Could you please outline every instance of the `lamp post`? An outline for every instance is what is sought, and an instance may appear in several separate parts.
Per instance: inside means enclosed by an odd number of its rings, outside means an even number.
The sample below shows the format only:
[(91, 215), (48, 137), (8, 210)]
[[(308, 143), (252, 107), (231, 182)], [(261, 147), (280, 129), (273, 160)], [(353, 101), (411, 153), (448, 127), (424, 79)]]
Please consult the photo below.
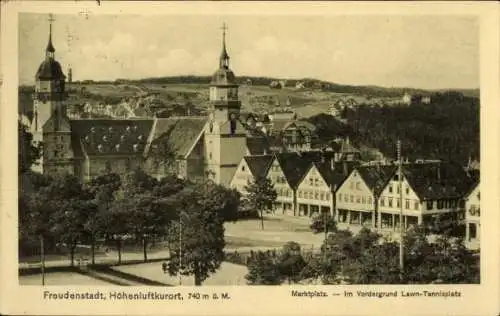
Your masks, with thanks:
[(40, 244), (41, 268), (42, 282), (42, 286), (46, 285), (45, 284), (45, 263), (44, 244), (44, 240), (43, 235), (40, 235)]
[(182, 269), (182, 219), (183, 218), (179, 217), (179, 285), (182, 285), (182, 273), (181, 275)]
[(403, 281), (404, 275), (404, 253), (403, 234), (404, 230), (403, 229), (403, 199), (402, 176), (402, 169), (401, 146), (401, 142), (398, 138), (397, 145), (398, 171), (399, 192), (400, 206), (399, 222), (400, 230), (399, 254), (400, 276), (400, 280)]

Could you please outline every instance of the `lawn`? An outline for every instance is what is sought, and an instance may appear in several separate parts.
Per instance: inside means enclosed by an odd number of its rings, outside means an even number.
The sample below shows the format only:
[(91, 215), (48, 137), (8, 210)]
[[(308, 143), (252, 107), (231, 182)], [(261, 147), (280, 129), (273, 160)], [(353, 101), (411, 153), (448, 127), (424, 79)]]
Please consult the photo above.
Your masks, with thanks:
[(245, 220), (241, 220), (234, 223), (225, 223), (225, 232), (227, 248), (232, 249), (236, 249), (239, 247), (247, 247), (268, 249), (269, 248), (279, 248), (289, 241), (293, 241), (297, 242), (306, 248), (319, 247), (322, 243), (324, 238), (323, 234), (313, 234), (309, 228), (310, 222), (310, 218), (306, 217), (297, 217), (277, 215), (267, 215), (264, 221), (264, 230), (261, 229), (261, 223), (259, 219)]
[[(112, 267), (112, 269), (126, 274), (135, 276), (175, 286), (179, 285), (179, 276), (171, 276), (162, 272), (161, 263), (157, 262), (155, 263), (146, 263), (133, 265), (119, 266)], [(207, 280), (203, 282), (203, 285), (245, 285), (246, 281), (244, 277), (247, 273), (247, 267), (226, 262), (222, 262), (220, 269), (216, 273), (211, 275)], [(194, 276), (182, 276), (182, 285), (193, 286), (194, 284)]]
[[(102, 286), (109, 286), (112, 284), (102, 281), (98, 280), (88, 276), (73, 272), (53, 272), (45, 274), (45, 285), (51, 286), (56, 285), (79, 285)], [(19, 276), (19, 285), (41, 285), (42, 280), (40, 274), (33, 275)]]

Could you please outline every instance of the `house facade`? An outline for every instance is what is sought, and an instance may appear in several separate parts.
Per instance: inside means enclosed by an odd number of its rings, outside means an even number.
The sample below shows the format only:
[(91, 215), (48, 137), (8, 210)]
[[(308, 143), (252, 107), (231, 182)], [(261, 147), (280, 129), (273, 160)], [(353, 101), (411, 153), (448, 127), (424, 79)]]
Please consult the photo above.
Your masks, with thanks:
[(473, 188), (470, 192), (466, 197), (465, 206), (465, 215), (466, 237), (466, 244), (469, 248), (476, 249), (480, 248), (481, 225), (480, 222), (480, 184), (479, 182), (473, 186)]
[(311, 163), (309, 169), (305, 174), (303, 178), (300, 182), (297, 189), (297, 201), (299, 213), (298, 215), (309, 215), (327, 212), (331, 214), (334, 207), (333, 203), (333, 191), (334, 189), (328, 181), (324, 174), (321, 173), (317, 164)]
[(362, 166), (354, 169), (338, 189), (336, 193), (337, 221), (340, 223), (360, 225), (371, 227), (377, 227), (378, 213), (377, 200), (382, 189), (389, 179), (393, 171), (393, 166)]
[(423, 162), (421, 163), (406, 163), (402, 165), (402, 175), (396, 169), (384, 188), (379, 199), (379, 225), (380, 229), (397, 230), (400, 226), (400, 215), (402, 215), (403, 223), (405, 229), (413, 225), (427, 225), (433, 223), (437, 216), (445, 214), (458, 221), (463, 217), (464, 207), (464, 197), (471, 184), (471, 180), (461, 166), (450, 163), (440, 162)]
[(262, 177), (266, 177), (270, 166), (274, 158), (273, 156), (269, 155), (257, 155), (255, 156), (246, 156), (242, 158), (232, 179), (230, 185), (230, 187), (237, 190), (244, 195), (247, 195), (246, 187), (253, 182), (255, 182), (258, 178)]
[(277, 193), (277, 196), (275, 204), (275, 210), (283, 213), (292, 214), (296, 214), (296, 184), (293, 179), (295, 178), (289, 174), (290, 162), (296, 158), (291, 155), (278, 154), (275, 155), (267, 173), (267, 178), (271, 180)]

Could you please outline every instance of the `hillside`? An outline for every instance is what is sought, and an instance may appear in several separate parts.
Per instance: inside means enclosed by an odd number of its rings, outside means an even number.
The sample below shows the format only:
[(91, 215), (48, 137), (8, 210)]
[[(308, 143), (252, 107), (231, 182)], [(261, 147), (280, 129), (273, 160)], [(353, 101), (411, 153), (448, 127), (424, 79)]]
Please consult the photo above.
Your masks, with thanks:
[[(383, 87), (372, 85), (364, 86), (346, 85), (310, 78), (304, 78), (298, 79), (248, 76), (239, 76), (237, 79), (241, 85), (251, 81), (252, 85), (263, 86), (268, 86), (274, 81), (286, 81), (286, 87), (295, 87), (298, 82), (303, 83), (305, 88), (314, 88), (326, 91), (347, 94), (364, 95), (374, 97), (397, 97), (401, 96), (406, 92), (412, 94), (416, 94), (429, 95), (430, 93), (443, 92), (451, 90), (459, 92), (467, 96), (479, 97), (479, 89), (457, 89), (435, 90), (429, 90), (400, 87)], [(141, 83), (145, 84), (149, 83), (166, 84), (183, 84), (187, 83), (192, 84), (205, 84), (211, 81), (211, 76), (191, 76), (175, 76), (163, 77), (147, 78), (136, 80), (118, 79), (117, 82), (124, 83)]]
[[(242, 111), (259, 113), (292, 110), (296, 112), (299, 118), (306, 119), (316, 125), (322, 141), (326, 144), (336, 137), (349, 135), (358, 147), (377, 148), (385, 156), (394, 157), (396, 140), (400, 138), (403, 143), (403, 150), (409, 158), (429, 158), (450, 159), (464, 162), (470, 157), (479, 158), (479, 99), (473, 95), (478, 95), (479, 91), (471, 90), (465, 92), (434, 92), (430, 91), (394, 88), (343, 86), (311, 79), (300, 81), (304, 86), (297, 89), (295, 85), (298, 80), (289, 80), (283, 88), (269, 87), (275, 78), (253, 77), (240, 77), (240, 98), (242, 102)], [(129, 80), (118, 80), (114, 82), (76, 82), (69, 87), (70, 96), (67, 102), (71, 110), (81, 112), (85, 104), (92, 104), (99, 109), (92, 117), (105, 117), (104, 108), (111, 107), (112, 116), (127, 117), (131, 114), (137, 116), (149, 116), (153, 113), (167, 113), (167, 115), (205, 115), (210, 77), (188, 76), (174, 77), (152, 78), (133, 81)], [(34, 87), (24, 86), (19, 88), (19, 112), (31, 116), (33, 102), (31, 96)], [(430, 103), (424, 104), (416, 102), (408, 106), (401, 106), (401, 97), (404, 92), (413, 93), (432, 97)], [(332, 104), (337, 104), (336, 118), (328, 114)], [(338, 102), (347, 101), (353, 101), (353, 106), (338, 106)]]

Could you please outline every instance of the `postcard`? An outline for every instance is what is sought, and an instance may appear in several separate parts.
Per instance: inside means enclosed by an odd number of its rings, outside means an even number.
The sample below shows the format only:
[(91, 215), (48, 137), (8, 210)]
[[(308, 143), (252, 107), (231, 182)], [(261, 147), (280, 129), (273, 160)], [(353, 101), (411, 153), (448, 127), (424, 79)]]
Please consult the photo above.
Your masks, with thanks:
[(247, 315), (368, 315), (393, 313), (403, 315), (494, 315), (500, 313), (498, 280), (499, 160), (498, 140), (499, 28), (498, 6), (493, 3), (451, 2), (182, 2), (172, 1), (132, 2), (102, 1), (2, 2), (2, 169), (1, 288), (0, 312), (7, 314)]

